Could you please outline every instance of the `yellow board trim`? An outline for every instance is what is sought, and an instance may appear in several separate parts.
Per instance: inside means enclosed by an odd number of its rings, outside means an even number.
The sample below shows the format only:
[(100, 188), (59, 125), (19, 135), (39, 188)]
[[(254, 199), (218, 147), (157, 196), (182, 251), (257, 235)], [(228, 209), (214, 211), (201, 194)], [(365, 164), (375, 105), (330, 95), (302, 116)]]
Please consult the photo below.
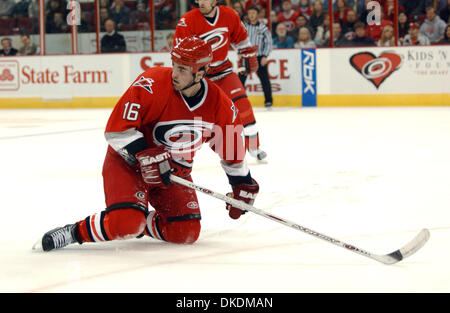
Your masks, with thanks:
[[(450, 106), (450, 94), (392, 94), (388, 95), (317, 95), (317, 107), (356, 107), (379, 106)], [(70, 99), (63, 99), (47, 100), (36, 97), (31, 98), (0, 98), (0, 109), (8, 109), (71, 108), (112, 108), (117, 102), (120, 97), (77, 97)], [(273, 107), (302, 107), (302, 100), (300, 95), (273, 95)], [(264, 107), (264, 95), (249, 95), (248, 97), (253, 107)]]
[(395, 94), (383, 95), (380, 94), (376, 95), (319, 95), (317, 98), (317, 107), (356, 107), (379, 106), (450, 106), (450, 94)]
[(32, 98), (0, 98), (0, 109), (35, 109), (68, 108), (104, 108), (113, 107), (116, 103), (120, 97), (77, 97), (70, 99), (64, 99), (46, 100), (38, 97)]
[[(273, 95), (273, 106), (276, 107), (301, 107), (302, 103), (302, 99), (300, 95)], [(265, 99), (263, 95), (248, 95), (248, 98), (253, 107), (264, 107), (264, 105)]]

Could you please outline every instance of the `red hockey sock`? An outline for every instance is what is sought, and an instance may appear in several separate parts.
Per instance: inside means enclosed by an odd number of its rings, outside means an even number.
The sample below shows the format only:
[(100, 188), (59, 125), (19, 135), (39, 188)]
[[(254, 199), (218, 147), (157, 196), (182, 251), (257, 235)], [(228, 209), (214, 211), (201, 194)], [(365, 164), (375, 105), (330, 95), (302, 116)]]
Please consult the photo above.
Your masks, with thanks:
[(131, 208), (115, 209), (109, 212), (103, 211), (101, 213), (90, 215), (84, 220), (78, 222), (78, 237), (83, 242), (99, 242), (120, 239), (128, 239), (135, 238), (144, 231), (146, 221), (144, 212)]
[(247, 150), (254, 150), (258, 149), (260, 145), (259, 140), (259, 135), (257, 132), (256, 135), (252, 136), (245, 136), (245, 146)]

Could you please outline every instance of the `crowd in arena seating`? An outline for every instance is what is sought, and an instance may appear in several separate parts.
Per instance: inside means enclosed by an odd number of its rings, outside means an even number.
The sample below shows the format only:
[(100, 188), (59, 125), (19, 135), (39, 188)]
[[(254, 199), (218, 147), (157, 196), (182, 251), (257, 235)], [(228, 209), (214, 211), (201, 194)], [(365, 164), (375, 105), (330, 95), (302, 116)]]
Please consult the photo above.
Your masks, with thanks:
[[(379, 3), (380, 20), (378, 24), (374, 22), (372, 10), (378, 8), (369, 4), (370, 0), (333, 0), (333, 23), (330, 27), (328, 0), (273, 0), (270, 18), (274, 47), (279, 48), (295, 48), (326, 47), (330, 46), (330, 28), (333, 34), (333, 47), (361, 46), (427, 45), (432, 44), (450, 44), (449, 18), (450, 0), (398, 0), (398, 42), (395, 42), (394, 11), (394, 0), (374, 0)], [(232, 0), (228, 3), (240, 15), (242, 20), (246, 20), (246, 8), (253, 5), (265, 7), (266, 1), (262, 0)], [(261, 16), (261, 22), (267, 23), (267, 16)]]
[[(373, 16), (372, 11), (376, 8), (368, 6), (371, 0), (333, 0), (333, 24), (330, 25), (329, 13), (329, 0), (272, 0), (272, 10), (267, 14), (267, 0), (223, 0), (218, 3), (231, 6), (241, 17), (244, 22), (247, 18), (245, 13), (252, 5), (260, 8), (259, 21), (268, 25), (272, 32), (274, 48), (306, 48), (330, 46), (330, 29), (333, 34), (333, 46), (338, 47), (450, 44), (450, 0), (398, 0), (398, 41), (395, 43), (394, 10), (394, 0), (376, 0), (380, 6), (380, 23), (371, 23)], [(11, 43), (10, 35), (24, 35), (22, 42), (28, 42), (31, 34), (39, 34), (39, 7), (38, 0), (0, 0), (0, 37), (5, 46), (0, 51), (0, 55), (4, 55), (3, 49), (13, 54), (16, 49), (9, 51), (7, 47)], [(114, 33), (133, 30), (150, 30), (148, 0), (100, 0), (99, 21), (100, 32), (106, 32), (105, 25), (107, 21), (114, 23)], [(70, 11), (67, 7), (68, 0), (45, 0), (45, 31), (50, 34), (59, 33), (70, 33), (71, 29), (67, 22), (67, 16)], [(154, 0), (155, 9), (154, 20), (155, 29), (175, 29), (177, 18), (176, 2), (171, 0)], [(95, 18), (94, 1), (86, 2), (77, 2), (80, 6), (80, 19), (78, 25), (78, 32), (95, 32)], [(36, 49), (21, 49), (28, 54), (36, 53)], [(189, 9), (195, 7), (195, 0), (189, 0)]]

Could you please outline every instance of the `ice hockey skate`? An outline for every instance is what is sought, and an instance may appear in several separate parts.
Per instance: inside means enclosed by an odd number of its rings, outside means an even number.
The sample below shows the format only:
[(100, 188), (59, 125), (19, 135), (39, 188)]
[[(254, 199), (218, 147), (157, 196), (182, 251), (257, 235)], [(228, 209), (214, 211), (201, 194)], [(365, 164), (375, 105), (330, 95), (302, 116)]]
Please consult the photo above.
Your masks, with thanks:
[(255, 149), (249, 149), (248, 151), (251, 156), (255, 158), (259, 161), (262, 161), (266, 159), (267, 155), (267, 153), (259, 148)]
[(49, 231), (43, 235), (41, 239), (33, 245), (33, 250), (50, 251), (56, 249), (62, 248), (70, 244), (77, 242), (74, 235), (74, 231), (77, 224), (70, 224), (63, 227), (59, 227)]

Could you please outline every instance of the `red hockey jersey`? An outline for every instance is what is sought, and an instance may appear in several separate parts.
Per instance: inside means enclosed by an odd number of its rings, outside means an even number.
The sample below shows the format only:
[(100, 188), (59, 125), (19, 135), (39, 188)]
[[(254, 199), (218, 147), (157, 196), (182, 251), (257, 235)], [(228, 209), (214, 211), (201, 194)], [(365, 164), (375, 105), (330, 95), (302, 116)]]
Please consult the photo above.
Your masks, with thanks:
[(279, 23), (283, 23), (286, 25), (288, 32), (293, 30), (296, 26), (296, 19), (298, 16), (299, 15), (297, 11), (292, 10), (287, 14), (284, 12), (280, 12), (277, 16), (277, 20)]
[(217, 12), (214, 20), (211, 24), (203, 15), (198, 8), (187, 12), (179, 20), (175, 31), (174, 40), (174, 45), (186, 37), (191, 35), (195, 35), (204, 40), (209, 42), (212, 46), (213, 54), (213, 59), (208, 72), (208, 76), (215, 76), (218, 74), (227, 73), (232, 71), (232, 65), (227, 56), (230, 49), (230, 45), (237, 49), (250, 46), (246, 30), (236, 12), (231, 7), (223, 6), (217, 6)]
[[(110, 146), (128, 161), (132, 158), (126, 148), (139, 140), (145, 139), (147, 147), (161, 146), (166, 150), (171, 152), (173, 157), (176, 162), (186, 167), (191, 167), (194, 154), (206, 141), (211, 147), (222, 158), (225, 171), (230, 175), (244, 176), (248, 174), (248, 168), (244, 160), (245, 154), (245, 148), (242, 133), (243, 128), (233, 103), (220, 88), (207, 79), (201, 80), (205, 91), (202, 99), (194, 106), (190, 106), (179, 91), (174, 91), (172, 83), (172, 68), (156, 67), (147, 70), (138, 77), (119, 100), (110, 116), (105, 132), (105, 136)], [(232, 167), (226, 167), (227, 163)], [(235, 166), (239, 164), (243, 166)]]

